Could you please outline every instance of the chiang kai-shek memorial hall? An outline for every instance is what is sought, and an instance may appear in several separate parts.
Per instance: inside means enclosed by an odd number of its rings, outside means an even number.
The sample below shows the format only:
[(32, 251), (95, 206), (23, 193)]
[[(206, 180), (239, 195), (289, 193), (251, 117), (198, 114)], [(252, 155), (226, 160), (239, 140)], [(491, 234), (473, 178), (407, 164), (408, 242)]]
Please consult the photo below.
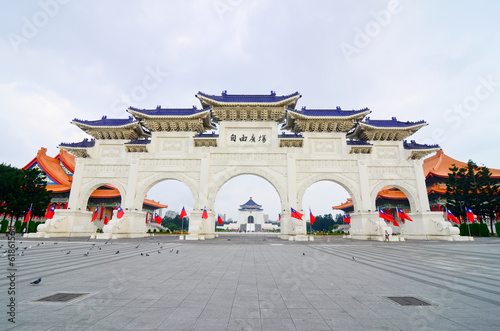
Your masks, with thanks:
[[(140, 109), (131, 107), (127, 110), (131, 117), (124, 119), (112, 119), (105, 116), (98, 120), (85, 120), (75, 119), (71, 122), (94, 138), (75, 143), (62, 143), (58, 148), (76, 156), (71, 190), (67, 208), (56, 210), (54, 218), (39, 226), (35, 236), (44, 237), (71, 236), (96, 236), (100, 238), (146, 237), (145, 214), (142, 208), (146, 193), (156, 184), (165, 180), (178, 180), (188, 187), (193, 197), (193, 210), (188, 211), (190, 218), (188, 240), (201, 240), (214, 238), (216, 217), (214, 210), (215, 198), (222, 185), (234, 177), (246, 174), (258, 176), (266, 180), (276, 189), (281, 201), (281, 238), (288, 240), (308, 240), (305, 216), (301, 221), (290, 216), (291, 207), (302, 213), (302, 199), (308, 187), (319, 181), (332, 181), (344, 187), (351, 196), (353, 207), (350, 236), (357, 239), (381, 239), (386, 229), (392, 229), (379, 217), (375, 199), (382, 188), (393, 187), (403, 192), (409, 201), (408, 215), (413, 219), (402, 226), (406, 238), (459, 240), (458, 231), (442, 218), (442, 212), (433, 212), (430, 208), (421, 158), (440, 149), (437, 145), (430, 146), (404, 140), (428, 123), (423, 121), (377, 120), (367, 117), (371, 112), (368, 108), (357, 110), (296, 108), (297, 103), (301, 96), (298, 92), (280, 96), (273, 92), (266, 95), (232, 95), (224, 91), (220, 96), (197, 92), (201, 107)], [(87, 203), (93, 191), (108, 184), (120, 192), (124, 216), (120, 219), (113, 217), (98, 235), (95, 226), (90, 220), (92, 212), (87, 209)], [(202, 218), (204, 207), (208, 212), (208, 219)]]

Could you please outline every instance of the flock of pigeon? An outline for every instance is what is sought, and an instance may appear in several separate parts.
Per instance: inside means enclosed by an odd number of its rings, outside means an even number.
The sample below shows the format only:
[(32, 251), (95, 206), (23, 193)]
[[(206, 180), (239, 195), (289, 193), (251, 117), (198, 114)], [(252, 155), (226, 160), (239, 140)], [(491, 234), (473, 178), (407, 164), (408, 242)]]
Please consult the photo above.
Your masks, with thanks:
[[(30, 249), (34, 246), (30, 245), (22, 248), (21, 251), (19, 246), (14, 249), (21, 252), (15, 254), (20, 256), (24, 256), (27, 249)], [(30, 285), (39, 285), (43, 279), (41, 277), (31, 282), (30, 281)], [(89, 250), (82, 256), (89, 256), (91, 251), (95, 248), (97, 244), (93, 243)], [(163, 249), (163, 245), (160, 246), (160, 243), (158, 242), (159, 249), (157, 251), (158, 254), (160, 254), (162, 249)], [(6, 257), (8, 254), (8, 250), (4, 250), (2, 253), (2, 257)], [(143, 256), (150, 256), (149, 252), (141, 252), (140, 255)], [(179, 254), (179, 250), (175, 250), (175, 252), (173, 248), (169, 252), (172, 253)], [(66, 256), (67, 255), (71, 254), (72, 250), (64, 251)], [(141, 242), (134, 247), (136, 249), (140, 248)], [(35, 246), (45, 245), (45, 242), (41, 242)], [(102, 250), (102, 246), (97, 246), (97, 250)], [(121, 250), (117, 250), (114, 254), (119, 254)], [(107, 241), (103, 244), (113, 244)], [(2, 249), (4, 245), (0, 244), (0, 249)], [(54, 242), (53, 244), (58, 244), (58, 242)], [(22, 245), (22, 241), (18, 243)], [(89, 238), (87, 241), (91, 239)]]

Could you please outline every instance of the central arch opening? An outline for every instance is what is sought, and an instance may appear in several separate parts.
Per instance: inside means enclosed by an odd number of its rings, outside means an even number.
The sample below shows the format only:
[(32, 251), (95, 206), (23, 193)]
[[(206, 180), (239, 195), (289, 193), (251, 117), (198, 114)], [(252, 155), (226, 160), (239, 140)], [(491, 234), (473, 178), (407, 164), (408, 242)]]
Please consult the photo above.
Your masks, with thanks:
[(216, 231), (221, 232), (257, 233), (264, 232), (279, 232), (280, 224), (279, 225), (281, 206), (281, 201), (278, 192), (267, 180), (255, 175), (240, 175), (230, 179), (221, 187), (216, 196), (214, 207), (217, 219), (219, 215), (223, 224), (216, 223)]

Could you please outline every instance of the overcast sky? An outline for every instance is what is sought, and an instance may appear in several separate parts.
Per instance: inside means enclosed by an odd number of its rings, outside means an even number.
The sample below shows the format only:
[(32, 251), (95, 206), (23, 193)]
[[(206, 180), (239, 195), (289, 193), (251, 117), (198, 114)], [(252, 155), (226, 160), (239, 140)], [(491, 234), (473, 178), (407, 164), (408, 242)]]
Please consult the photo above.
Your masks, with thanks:
[[(298, 92), (303, 96), (296, 107), (357, 109), (367, 107), (371, 109), (373, 119), (425, 120), (430, 124), (410, 138), (422, 143), (438, 143), (449, 156), (465, 162), (469, 159), (492, 168), (500, 168), (499, 126), (500, 114), (500, 26), (498, 1), (374, 1), (213, 0), (181, 1), (74, 1), (63, 0), (17, 1), (0, 0), (0, 51), (1, 162), (21, 167), (27, 164), (41, 147), (47, 147), (49, 156), (56, 156), (60, 142), (77, 142), (88, 136), (70, 123), (73, 118), (95, 120), (104, 116), (126, 119), (129, 105), (143, 108), (200, 106), (195, 94), (199, 91), (211, 94), (229, 93), (266, 94), (273, 89), (280, 95)], [(220, 190), (215, 212), (225, 212), (221, 206), (244, 204), (251, 195), (256, 202), (263, 204), (271, 188), (259, 193), (234, 179), (225, 185), (239, 187), (237, 196)], [(339, 193), (326, 194), (331, 200), (325, 201), (323, 188), (318, 188), (314, 198), (303, 203), (317, 214), (329, 213), (331, 206), (343, 202), (347, 195), (339, 187)], [(151, 192), (149, 197), (158, 199), (174, 208), (190, 204), (183, 195), (166, 196)], [(266, 211), (275, 220), (280, 206), (270, 206)]]

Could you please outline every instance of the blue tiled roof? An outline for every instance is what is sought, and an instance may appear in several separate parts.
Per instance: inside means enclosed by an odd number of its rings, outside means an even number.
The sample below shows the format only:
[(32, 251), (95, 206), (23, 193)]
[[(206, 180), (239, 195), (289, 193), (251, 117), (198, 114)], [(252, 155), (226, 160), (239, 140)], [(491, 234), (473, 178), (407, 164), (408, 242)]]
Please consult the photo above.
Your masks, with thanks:
[(250, 198), (245, 204), (241, 205), (240, 206), (240, 210), (251, 209), (255, 210), (259, 210), (262, 206), (258, 204)]
[(297, 92), (287, 95), (278, 96), (273, 90), (269, 95), (259, 95), (229, 94), (224, 90), (220, 96), (216, 95), (209, 95), (200, 91), (196, 96), (197, 97), (199, 95), (212, 100), (220, 102), (233, 103), (274, 103), (278, 102), (294, 97), (301, 97), (301, 95)]
[(131, 116), (130, 115), (128, 119), (115, 119), (107, 118), (107, 116), (103, 116), (100, 120), (92, 120), (94, 121), (76, 119), (76, 117), (73, 121), (78, 123), (85, 124), (91, 126), (105, 126), (110, 127), (117, 126), (123, 126), (128, 124), (137, 123), (139, 122), (136, 120)]
[(282, 138), (299, 139), (303, 139), (303, 136), (301, 134), (295, 133), (293, 133), (289, 134), (284, 132), (280, 134), (279, 133), (278, 138)]
[(141, 113), (154, 116), (188, 116), (207, 111), (210, 108), (198, 109), (195, 105), (191, 108), (162, 108), (159, 106), (157, 106), (156, 109), (140, 109), (132, 107), (129, 107), (130, 110)]
[(366, 141), (362, 140), (361, 140), (350, 139), (346, 140), (347, 145), (351, 145), (368, 146), (372, 146), (372, 144), (371, 144)]
[(393, 116), (391, 120), (371, 120), (370, 117), (366, 117), (366, 119), (359, 123), (362, 123), (377, 127), (409, 127), (422, 124), (426, 124), (427, 123), (423, 120), (415, 122), (405, 121), (407, 122), (398, 121), (395, 116), (394, 118)]
[(416, 140), (412, 140), (409, 142), (408, 143), (405, 139), (403, 142), (404, 149), (429, 149), (440, 148), (439, 145), (435, 144), (433, 145), (423, 144), (419, 144), (414, 141)]
[(199, 133), (193, 137), (196, 138), (215, 138), (219, 137), (219, 134), (215, 133), (216, 132), (209, 133), (205, 133), (201, 132), (203, 133)]
[(59, 145), (65, 147), (78, 148), (90, 148), (95, 146), (95, 139), (90, 139), (85, 138), (83, 141), (75, 143), (62, 143)]
[(336, 117), (349, 116), (359, 114), (370, 110), (365, 108), (358, 110), (342, 110), (339, 106), (334, 109), (307, 109), (303, 106), (301, 110), (295, 110), (288, 107), (288, 111), (290, 111), (306, 116), (329, 117), (335, 116)]
[(149, 139), (141, 139), (137, 138), (133, 140), (124, 144), (128, 145), (145, 145), (151, 143), (151, 140)]

